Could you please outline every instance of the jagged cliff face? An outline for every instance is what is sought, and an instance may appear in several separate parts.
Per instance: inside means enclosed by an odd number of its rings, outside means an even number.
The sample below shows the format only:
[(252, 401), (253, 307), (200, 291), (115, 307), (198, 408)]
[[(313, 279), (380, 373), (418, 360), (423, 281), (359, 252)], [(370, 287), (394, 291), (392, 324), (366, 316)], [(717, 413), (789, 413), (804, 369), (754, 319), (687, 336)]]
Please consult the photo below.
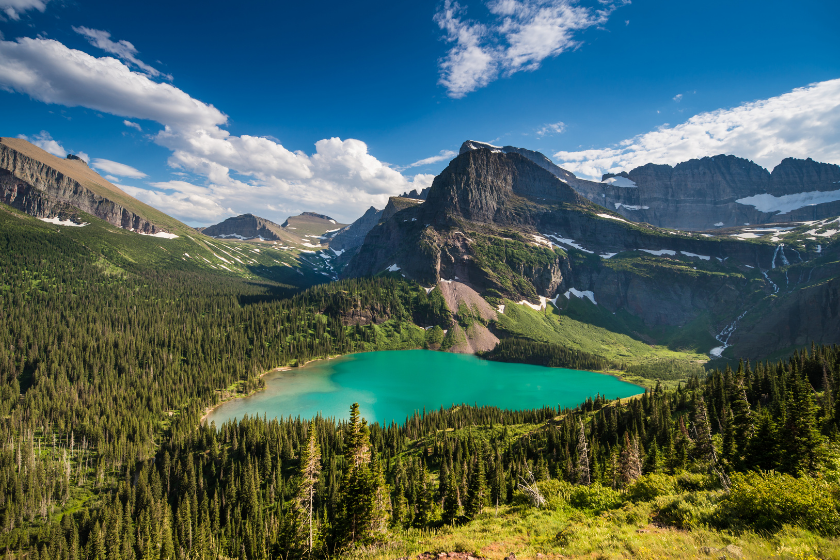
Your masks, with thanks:
[(541, 153), (511, 146), (497, 147), (474, 141), (466, 141), (461, 148), (461, 153), (483, 148), (502, 153), (519, 153), (564, 181), (589, 200), (617, 212), (629, 220), (669, 228), (694, 231), (754, 224), (804, 221), (822, 219), (840, 214), (840, 166), (791, 158), (785, 159), (771, 172), (746, 159), (724, 155), (691, 160), (674, 166), (649, 164), (616, 175), (608, 174), (599, 182), (585, 180), (556, 165)]
[[(567, 184), (518, 153), (506, 153), (497, 149), (468, 150), (457, 158), (435, 179), (425, 203), (400, 211), (371, 230), (361, 248), (345, 270), (345, 276), (373, 275), (398, 267), (400, 273), (425, 285), (434, 285), (443, 280), (457, 280), (486, 295), (538, 302), (540, 297), (551, 298), (572, 288), (598, 294), (599, 303), (611, 311), (626, 309), (650, 325), (683, 325), (702, 313), (732, 306), (747, 292), (762, 291), (763, 287), (750, 288), (750, 282), (738, 272), (750, 266), (770, 266), (775, 248), (769, 244), (749, 243), (734, 238), (708, 239), (698, 236), (672, 235), (653, 227), (630, 223), (581, 197)], [(690, 258), (710, 269), (706, 274), (695, 273)], [(663, 266), (656, 255), (678, 261)]]
[(383, 211), (371, 206), (362, 216), (351, 224), (340, 230), (330, 241), (330, 247), (338, 251), (353, 251), (362, 245), (366, 236), (371, 229), (379, 223)]
[(203, 229), (202, 233), (211, 237), (224, 238), (254, 239), (259, 238), (270, 241), (276, 241), (282, 239), (278, 233), (281, 229), (280, 225), (252, 214), (245, 214), (235, 217), (229, 218), (219, 224), (213, 225)]
[(148, 208), (103, 179), (80, 160), (64, 160), (51, 155), (23, 140), (2, 138), (0, 142), (0, 201), (22, 211), (39, 218), (70, 217), (82, 211), (122, 228), (152, 234), (169, 229), (151, 220), (139, 210)]

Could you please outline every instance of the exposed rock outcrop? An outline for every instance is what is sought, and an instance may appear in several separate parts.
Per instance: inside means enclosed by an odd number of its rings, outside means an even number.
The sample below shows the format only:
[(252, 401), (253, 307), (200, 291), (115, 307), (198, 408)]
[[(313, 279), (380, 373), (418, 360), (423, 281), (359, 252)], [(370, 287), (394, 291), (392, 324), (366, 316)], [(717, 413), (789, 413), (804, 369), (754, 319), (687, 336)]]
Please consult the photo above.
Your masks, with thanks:
[(144, 233), (154, 234), (164, 230), (161, 225), (151, 221), (148, 216), (155, 211), (131, 197), (101, 177), (78, 158), (64, 159), (53, 156), (22, 139), (0, 138), (0, 201), (35, 217), (46, 218), (71, 216), (81, 211), (101, 219), (115, 226)]
[(371, 229), (378, 224), (381, 218), (383, 211), (371, 206), (363, 215), (351, 224), (340, 230), (330, 241), (330, 247), (338, 251), (353, 251), (363, 244), (366, 235)]

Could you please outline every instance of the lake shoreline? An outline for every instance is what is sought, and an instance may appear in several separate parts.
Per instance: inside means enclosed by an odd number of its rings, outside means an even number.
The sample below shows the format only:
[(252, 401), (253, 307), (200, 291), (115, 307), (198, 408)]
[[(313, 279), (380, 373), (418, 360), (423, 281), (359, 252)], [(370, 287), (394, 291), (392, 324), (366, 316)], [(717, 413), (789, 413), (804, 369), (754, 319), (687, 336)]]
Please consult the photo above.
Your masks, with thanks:
[[(218, 403), (212, 406), (206, 407), (203, 415), (199, 421), (199, 426), (203, 425), (210, 414), (218, 408), (225, 404), (235, 400), (252, 396), (260, 392), (265, 390), (265, 385), (246, 394), (236, 395), (231, 396), (222, 400)], [(338, 354), (340, 355), (329, 356), (325, 358), (318, 358), (306, 361), (301, 366), (281, 366), (262, 372), (258, 377), (259, 380), (269, 374), (277, 372), (299, 370), (309, 364), (314, 362), (331, 360), (351, 354)]]
[[(611, 398), (635, 398), (647, 390), (644, 384), (624, 378), (619, 371), (595, 371), (480, 359), (474, 355), (414, 349), (356, 352), (307, 361), (299, 367), (283, 366), (263, 372), (260, 377), (276, 371), (288, 372), (304, 368), (314, 374), (275, 378), (249, 394), (236, 394), (206, 409), (200, 423), (205, 424), (211, 419), (219, 424), (241, 416), (288, 415), (344, 417), (345, 403), (359, 402), (368, 418), (378, 422), (402, 421), (413, 411), (461, 403), (479, 403), (512, 411), (521, 411), (548, 406), (574, 407), (599, 394)], [(353, 354), (350, 360), (339, 360), (335, 366), (326, 363)], [(236, 402), (245, 397), (254, 397), (249, 403)], [(231, 408), (218, 412), (223, 404), (232, 404)]]

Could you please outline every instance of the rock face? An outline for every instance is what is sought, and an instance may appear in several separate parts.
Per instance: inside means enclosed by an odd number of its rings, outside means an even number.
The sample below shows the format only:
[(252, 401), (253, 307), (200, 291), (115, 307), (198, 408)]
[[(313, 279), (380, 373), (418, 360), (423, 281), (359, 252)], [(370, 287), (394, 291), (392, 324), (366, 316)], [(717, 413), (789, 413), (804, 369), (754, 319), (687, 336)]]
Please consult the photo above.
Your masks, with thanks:
[(355, 221), (338, 232), (330, 241), (330, 247), (338, 251), (353, 251), (363, 244), (366, 235), (371, 229), (378, 224), (382, 215), (383, 211), (371, 206), (363, 215)]
[(276, 241), (281, 239), (281, 236), (277, 233), (281, 230), (281, 226), (266, 219), (250, 214), (245, 214), (238, 216), (229, 218), (222, 222), (202, 229), (202, 233), (211, 237), (224, 238), (253, 239), (259, 238), (270, 241)]
[(466, 141), (461, 148), (461, 153), (483, 148), (502, 153), (518, 153), (564, 181), (589, 200), (617, 212), (629, 220), (668, 228), (694, 231), (755, 224), (817, 220), (840, 214), (840, 166), (791, 158), (785, 159), (771, 172), (748, 160), (729, 155), (721, 155), (691, 160), (675, 166), (648, 164), (623, 173), (604, 175), (601, 182), (580, 179), (552, 162), (541, 153), (511, 146), (497, 147), (474, 141)]
[(60, 159), (23, 140), (8, 138), (0, 138), (0, 201), (38, 218), (69, 217), (82, 211), (122, 228), (150, 234), (165, 231), (161, 225), (150, 220), (148, 215), (155, 212), (105, 180), (89, 168), (85, 162), (77, 158)]

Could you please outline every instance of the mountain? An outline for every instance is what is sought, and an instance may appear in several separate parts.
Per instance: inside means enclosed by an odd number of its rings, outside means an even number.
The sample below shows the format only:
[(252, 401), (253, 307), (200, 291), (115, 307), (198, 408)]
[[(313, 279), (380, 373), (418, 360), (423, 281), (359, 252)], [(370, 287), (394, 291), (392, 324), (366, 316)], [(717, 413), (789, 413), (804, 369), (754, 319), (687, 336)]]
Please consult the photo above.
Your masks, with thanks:
[(48, 153), (25, 140), (3, 137), (0, 141), (0, 201), (22, 211), (39, 218), (78, 221), (79, 211), (92, 215), (120, 228), (148, 234), (183, 234), (193, 229), (130, 196), (89, 168), (84, 161), (75, 156), (63, 159)]
[(617, 212), (627, 219), (667, 228), (698, 231), (735, 226), (820, 220), (840, 214), (840, 166), (807, 160), (787, 158), (770, 172), (748, 160), (730, 155), (721, 155), (690, 160), (675, 166), (648, 164), (626, 172), (604, 175), (601, 182), (584, 180), (556, 165), (541, 153), (511, 146), (499, 147), (475, 141), (466, 141), (461, 148), (461, 153), (481, 148), (523, 155), (567, 183), (588, 199)]
[(201, 228), (201, 232), (209, 236), (222, 239), (233, 238), (243, 240), (253, 240), (278, 242), (284, 245), (304, 247), (308, 249), (327, 249), (328, 240), (345, 226), (328, 216), (311, 212), (304, 212), (300, 215), (290, 217), (281, 225), (252, 214), (246, 214), (229, 218), (222, 222), (205, 228)]
[(361, 246), (367, 233), (380, 221), (383, 211), (371, 206), (363, 215), (351, 224), (343, 228), (333, 236), (330, 242), (330, 247), (338, 252), (342, 252), (355, 249)]
[[(738, 323), (779, 324), (781, 309), (803, 313), (795, 298), (805, 297), (808, 302), (835, 301), (837, 286), (837, 224), (831, 220), (762, 232), (686, 233), (630, 222), (617, 213), (595, 204), (526, 155), (491, 146), (464, 150), (434, 181), (425, 202), (409, 206), (383, 219), (371, 231), (342, 274), (347, 277), (395, 273), (433, 288), (452, 281), (466, 286), (503, 311), (495, 321), (487, 321), (500, 337), (524, 330), (509, 319), (525, 308), (559, 309), (557, 321), (571, 313), (581, 325), (591, 325), (649, 344), (734, 356), (731, 346), (739, 341), (755, 358), (808, 342), (805, 338), (826, 342), (840, 342), (837, 305), (825, 307), (819, 326), (788, 323), (787, 333), (771, 342), (738, 327)], [(546, 323), (555, 332), (539, 335), (554, 341), (560, 326)]]
[(219, 238), (256, 239), (270, 241), (280, 241), (283, 237), (282, 226), (268, 220), (249, 213), (234, 217), (229, 218), (220, 223), (200, 229), (201, 232), (209, 236)]

